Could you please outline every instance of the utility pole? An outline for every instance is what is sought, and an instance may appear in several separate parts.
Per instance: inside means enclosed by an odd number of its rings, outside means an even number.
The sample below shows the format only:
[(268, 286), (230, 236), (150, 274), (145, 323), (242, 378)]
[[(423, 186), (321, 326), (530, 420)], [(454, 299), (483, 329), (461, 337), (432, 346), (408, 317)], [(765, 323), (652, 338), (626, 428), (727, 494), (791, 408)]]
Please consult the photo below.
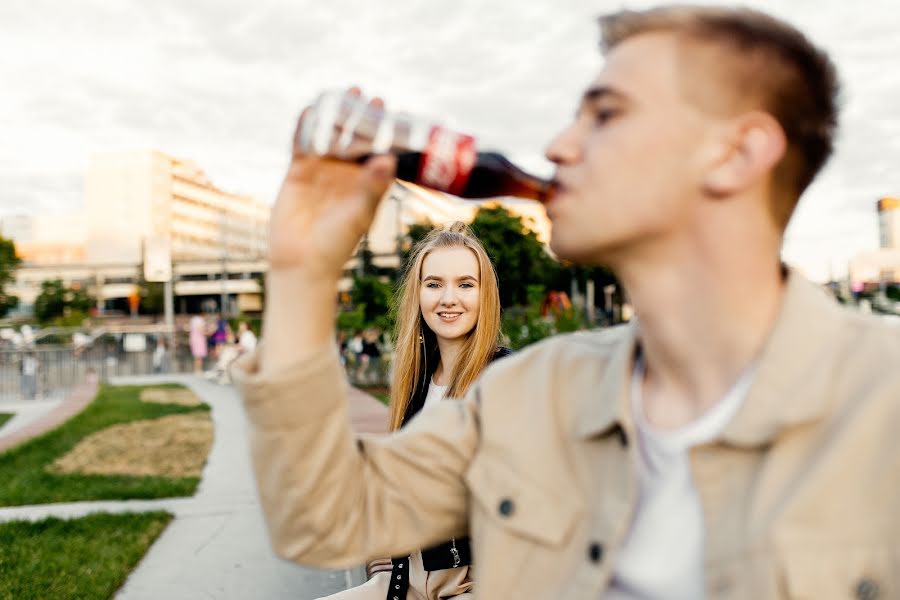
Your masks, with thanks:
[(228, 282), (227, 259), (228, 250), (227, 247), (227, 216), (226, 207), (223, 206), (221, 213), (220, 238), (221, 252), (221, 280), (220, 311), (223, 318), (227, 318), (229, 313), (228, 306), (228, 292), (227, 288)]

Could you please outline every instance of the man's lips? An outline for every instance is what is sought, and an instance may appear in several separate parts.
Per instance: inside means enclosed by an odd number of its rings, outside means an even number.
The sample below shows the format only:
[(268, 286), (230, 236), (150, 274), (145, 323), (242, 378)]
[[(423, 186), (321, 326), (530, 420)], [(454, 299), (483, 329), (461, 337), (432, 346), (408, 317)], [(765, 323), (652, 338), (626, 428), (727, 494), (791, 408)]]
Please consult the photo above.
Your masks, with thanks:
[(555, 198), (564, 194), (568, 191), (568, 189), (565, 184), (558, 179), (555, 179), (550, 182), (545, 200), (547, 202), (552, 202)]

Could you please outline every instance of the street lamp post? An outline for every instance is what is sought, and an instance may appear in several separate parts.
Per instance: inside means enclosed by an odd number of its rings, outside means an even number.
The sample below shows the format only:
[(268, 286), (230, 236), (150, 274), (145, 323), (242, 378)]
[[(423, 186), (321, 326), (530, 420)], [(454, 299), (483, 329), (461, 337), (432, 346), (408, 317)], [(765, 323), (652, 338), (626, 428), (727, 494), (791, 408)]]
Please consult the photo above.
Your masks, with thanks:
[(227, 243), (227, 212), (225, 207), (223, 207), (221, 213), (220, 241), (221, 249), (221, 282), (220, 305), (220, 311), (224, 319), (228, 316), (228, 294), (227, 285), (228, 281), (227, 262), (227, 256), (228, 252)]

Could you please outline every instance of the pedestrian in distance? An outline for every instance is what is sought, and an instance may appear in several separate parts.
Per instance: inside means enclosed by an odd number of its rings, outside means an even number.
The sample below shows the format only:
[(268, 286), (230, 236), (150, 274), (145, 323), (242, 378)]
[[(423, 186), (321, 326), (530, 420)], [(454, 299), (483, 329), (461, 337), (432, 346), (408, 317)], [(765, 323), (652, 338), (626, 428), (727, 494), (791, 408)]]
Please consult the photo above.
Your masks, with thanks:
[(40, 364), (37, 354), (31, 347), (22, 352), (20, 360), (20, 386), (23, 399), (28, 400), (33, 400), (37, 398), (38, 388), (38, 379)]
[(237, 342), (242, 353), (252, 352), (256, 348), (257, 342), (257, 337), (246, 321), (241, 321), (238, 325), (238, 337)]
[(203, 363), (208, 353), (208, 348), (206, 332), (206, 324), (204, 318), (200, 315), (195, 315), (190, 319), (189, 326), (189, 342), (191, 353), (194, 363), (194, 374), (201, 374), (203, 371)]
[(265, 322), (261, 350), (240, 363), (240, 383), (252, 433), (252, 456), (273, 546), (280, 555), (299, 563), (341, 568), (470, 533), (477, 568), (478, 596), (487, 599), (891, 598), (900, 596), (897, 508), (900, 504), (900, 336), (878, 319), (839, 306), (829, 294), (780, 261), (784, 233), (799, 199), (832, 153), (837, 123), (837, 75), (829, 57), (793, 26), (756, 10), (713, 6), (666, 6), (611, 14), (600, 18), (604, 64), (578, 101), (574, 119), (550, 142), (545, 155), (556, 165), (553, 189), (545, 200), (554, 254), (575, 263), (609, 265), (627, 292), (635, 316), (628, 324), (589, 333), (556, 336), (492, 365), (470, 386), (462, 402), (440, 403), (391, 437), (355, 439), (348, 422), (343, 379), (332, 346), (336, 283), (391, 181), (397, 161), (391, 154), (375, 154), (362, 165), (295, 151), (272, 214)]

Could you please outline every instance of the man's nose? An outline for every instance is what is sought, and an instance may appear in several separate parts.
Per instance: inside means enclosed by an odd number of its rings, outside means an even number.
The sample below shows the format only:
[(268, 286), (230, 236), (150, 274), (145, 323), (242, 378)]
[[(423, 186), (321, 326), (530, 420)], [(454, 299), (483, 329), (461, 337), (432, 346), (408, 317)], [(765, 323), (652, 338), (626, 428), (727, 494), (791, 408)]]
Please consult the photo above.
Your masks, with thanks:
[(569, 164), (579, 161), (581, 154), (581, 136), (576, 124), (572, 124), (561, 131), (552, 139), (545, 151), (545, 157), (550, 161), (558, 165), (563, 164)]

